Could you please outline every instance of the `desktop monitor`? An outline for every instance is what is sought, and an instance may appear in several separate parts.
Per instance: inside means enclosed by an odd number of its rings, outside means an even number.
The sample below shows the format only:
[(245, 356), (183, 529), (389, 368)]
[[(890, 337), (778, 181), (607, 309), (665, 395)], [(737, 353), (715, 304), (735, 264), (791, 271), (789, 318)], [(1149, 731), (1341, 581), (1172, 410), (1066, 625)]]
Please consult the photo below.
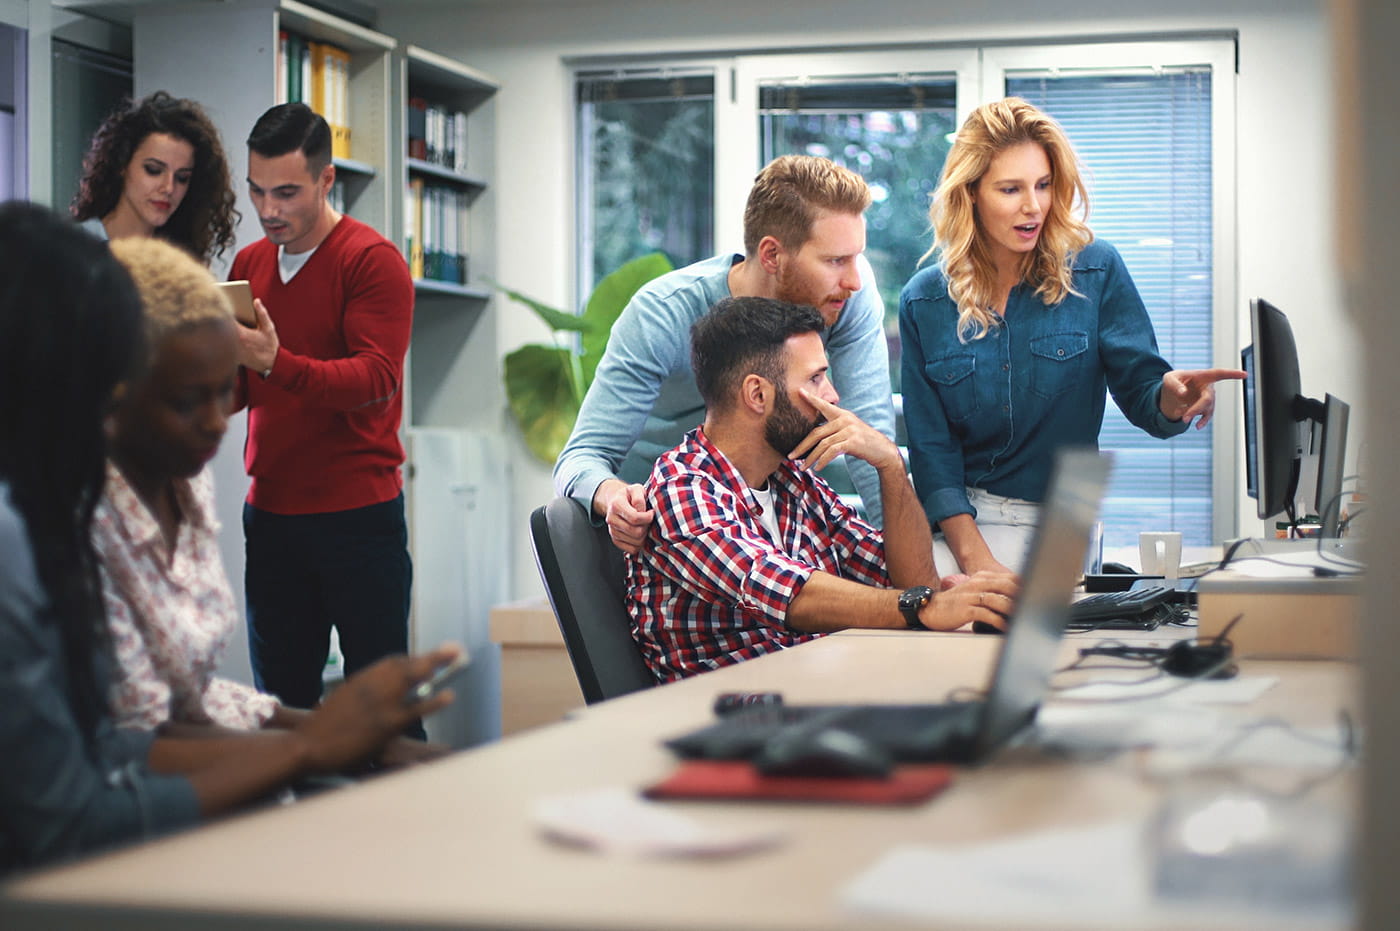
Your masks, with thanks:
[(1321, 520), (1321, 535), (1325, 538), (1339, 537), (1344, 477), (1344, 463), (1349, 417), (1349, 405), (1328, 393), (1324, 405), (1325, 411), (1319, 450), (1315, 504)]
[[(1302, 394), (1296, 343), (1287, 316), (1263, 298), (1250, 301), (1252, 344), (1241, 351), (1242, 366), (1247, 374), (1244, 389), (1244, 411), (1247, 493), (1257, 499), (1257, 515), (1263, 520), (1284, 512), (1294, 524), (1302, 516), (1295, 507), (1304, 460), (1316, 465), (1316, 487), (1306, 489), (1304, 503), (1324, 518), (1323, 535), (1336, 537), (1349, 407), (1329, 394), (1325, 404)], [(1335, 519), (1328, 525), (1325, 520), (1330, 509)]]

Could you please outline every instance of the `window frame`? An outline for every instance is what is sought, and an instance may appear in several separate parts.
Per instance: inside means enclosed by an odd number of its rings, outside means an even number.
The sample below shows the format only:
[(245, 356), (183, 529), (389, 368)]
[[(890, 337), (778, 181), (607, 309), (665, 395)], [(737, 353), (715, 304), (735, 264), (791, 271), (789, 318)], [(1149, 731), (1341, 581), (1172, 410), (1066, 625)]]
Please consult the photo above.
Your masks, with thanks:
[(979, 53), (976, 48), (901, 47), (863, 50), (814, 52), (792, 52), (737, 56), (734, 61), (734, 101), (725, 110), (725, 118), (730, 121), (716, 137), (716, 243), (731, 240), (742, 244), (743, 195), (725, 198), (720, 191), (748, 191), (759, 168), (759, 87), (763, 81), (816, 79), (836, 80), (891, 73), (944, 73), (954, 75), (957, 91), (957, 123), (961, 123), (977, 104), (974, 87), (978, 80)]
[(721, 193), (721, 177), (719, 173), (721, 121), (720, 112), (727, 102), (732, 105), (732, 57), (673, 55), (638, 59), (575, 59), (568, 62), (568, 98), (569, 138), (572, 151), (569, 213), (573, 242), (570, 252), (576, 305), (580, 307), (591, 290), (589, 275), (593, 257), (584, 255), (584, 249), (591, 240), (584, 232), (585, 155), (579, 144), (580, 131), (577, 90), (579, 79), (610, 70), (619, 78), (654, 76), (672, 70), (688, 74), (708, 70), (713, 73), (714, 83), (715, 164), (713, 209), (715, 218), (714, 243), (716, 249), (723, 249), (718, 208), (726, 199)]

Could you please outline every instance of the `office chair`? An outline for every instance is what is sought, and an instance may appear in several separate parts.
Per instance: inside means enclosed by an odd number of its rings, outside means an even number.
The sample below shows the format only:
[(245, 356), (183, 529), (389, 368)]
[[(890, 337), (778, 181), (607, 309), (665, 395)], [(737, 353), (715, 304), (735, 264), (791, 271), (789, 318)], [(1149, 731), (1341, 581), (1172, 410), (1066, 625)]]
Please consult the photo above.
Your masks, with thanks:
[(611, 543), (606, 527), (594, 527), (584, 507), (571, 498), (559, 498), (531, 513), (530, 528), (535, 557), (585, 701), (591, 704), (657, 685), (630, 633), (630, 618), (625, 607), (625, 565), (622, 553)]

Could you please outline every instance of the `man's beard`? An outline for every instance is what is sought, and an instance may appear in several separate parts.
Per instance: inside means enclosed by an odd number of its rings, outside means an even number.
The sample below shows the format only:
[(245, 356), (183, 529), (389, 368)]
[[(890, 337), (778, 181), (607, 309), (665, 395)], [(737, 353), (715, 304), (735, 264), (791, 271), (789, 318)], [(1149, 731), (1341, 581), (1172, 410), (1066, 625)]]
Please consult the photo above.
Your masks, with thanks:
[(812, 418), (807, 418), (781, 390), (775, 393), (774, 407), (764, 426), (765, 440), (775, 452), (786, 458), (823, 419), (819, 416)]
[(814, 293), (810, 285), (789, 267), (785, 266), (779, 269), (776, 282), (778, 299), (793, 304), (812, 307), (820, 313), (828, 327), (833, 326), (836, 319), (827, 308), (827, 302), (836, 300), (847, 301), (852, 295), (848, 292), (839, 291), (832, 293), (821, 291)]

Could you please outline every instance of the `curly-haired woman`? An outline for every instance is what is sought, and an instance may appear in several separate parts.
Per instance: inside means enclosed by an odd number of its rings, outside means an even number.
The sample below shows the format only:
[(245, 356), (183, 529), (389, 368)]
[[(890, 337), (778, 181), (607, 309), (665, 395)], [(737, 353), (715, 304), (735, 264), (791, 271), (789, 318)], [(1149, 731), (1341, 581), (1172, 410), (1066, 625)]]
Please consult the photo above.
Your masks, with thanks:
[(84, 174), (70, 211), (92, 233), (108, 240), (131, 236), (155, 236), (176, 244), (207, 264), (234, 245), (234, 230), (238, 217), (228, 164), (218, 132), (201, 106), (192, 100), (178, 98), (158, 90), (143, 99), (128, 102), (107, 117), (94, 135), (84, 162)]

